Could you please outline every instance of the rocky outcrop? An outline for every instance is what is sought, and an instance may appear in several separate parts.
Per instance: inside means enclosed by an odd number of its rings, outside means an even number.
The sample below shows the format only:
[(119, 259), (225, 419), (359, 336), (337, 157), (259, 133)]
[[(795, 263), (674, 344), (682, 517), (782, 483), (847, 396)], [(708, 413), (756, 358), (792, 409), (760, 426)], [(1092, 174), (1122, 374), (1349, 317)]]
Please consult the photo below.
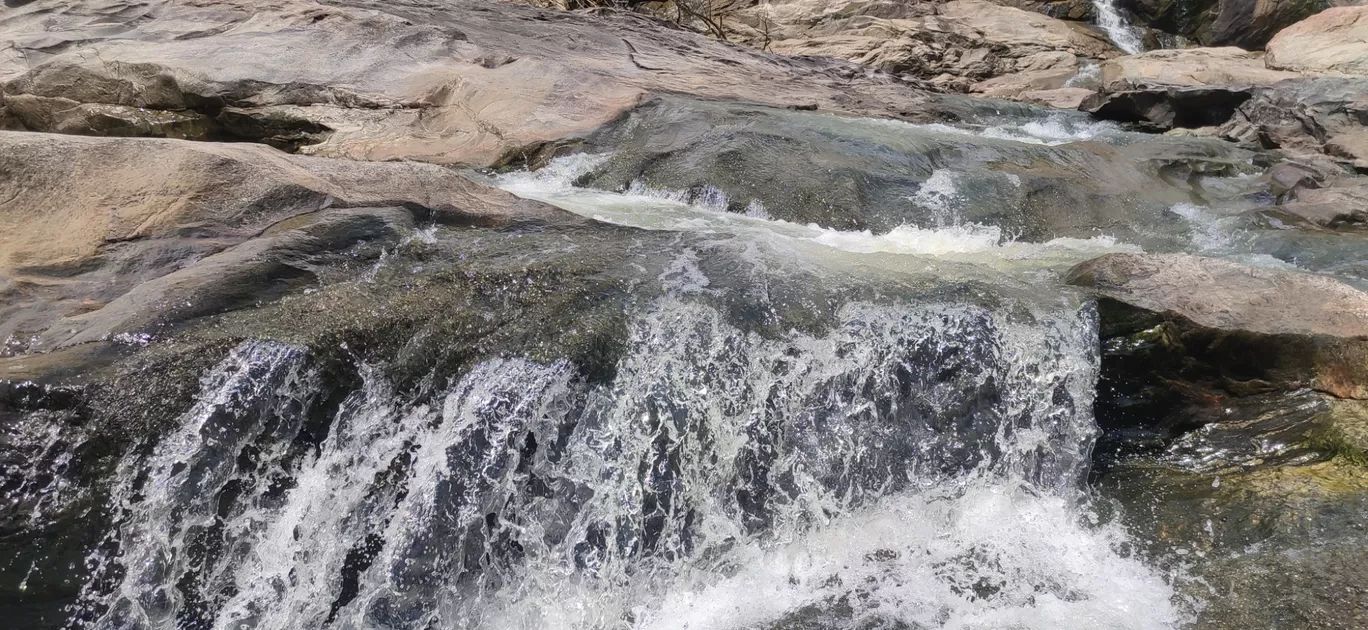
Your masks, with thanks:
[(588, 131), (614, 118), (652, 91), (688, 92), (707, 97), (887, 115), (931, 116), (922, 93), (895, 77), (835, 60), (786, 58), (724, 43), (632, 13), (593, 16), (466, 0), (338, 0), (334, 2), (233, 0), (200, 7), (172, 1), (88, 0), (77, 2), (41, 0), (5, 10), (0, 19), (0, 91), (8, 119), (34, 130), (71, 133), (200, 137), (217, 133), (267, 141), (317, 155), (377, 160), (406, 159), (477, 165), (494, 163), (509, 150)]
[(1132, 82), (1123, 80), (1109, 84), (1110, 91), (1094, 93), (1080, 103), (1079, 108), (1101, 119), (1137, 124), (1148, 129), (1161, 131), (1176, 128), (1205, 128), (1226, 123), (1240, 106), (1252, 96), (1249, 87), (1221, 86), (1190, 86), (1161, 83)]
[(1330, 278), (1288, 271), (1252, 267), (1229, 261), (1179, 254), (1108, 254), (1075, 267), (1068, 275), (1068, 283), (1091, 288), (1103, 297), (1103, 344), (1117, 350), (1110, 366), (1104, 365), (1104, 371), (1123, 372), (1133, 377), (1127, 386), (1149, 391), (1129, 397), (1132, 402), (1147, 399), (1155, 402), (1146, 412), (1184, 399), (1188, 405), (1200, 400), (1203, 386), (1227, 396), (1310, 387), (1343, 398), (1368, 399), (1368, 294)]
[(198, 143), (174, 140), (85, 138), (34, 133), (0, 132), (0, 230), (7, 235), (0, 244), (0, 338), (21, 339), (26, 350), (52, 349), (272, 298), (290, 287), (311, 282), (321, 266), (314, 258), (336, 255), (363, 242), (370, 243), (356, 254), (374, 256), (378, 245), (396, 239), (417, 222), (498, 225), (568, 216), (555, 210), (480, 185), (440, 166), (408, 162), (364, 162), (289, 155), (261, 145)]
[[(1025, 72), (1034, 89), (1057, 89), (1077, 71), (1077, 58), (1104, 58), (1119, 52), (1097, 31), (1080, 24), (1054, 19), (1041, 14), (977, 0), (956, 0), (940, 5), (911, 5), (864, 3), (831, 3), (809, 0), (767, 3), (737, 13), (737, 19), (759, 27), (746, 27), (745, 41), (786, 55), (836, 57), (933, 82), (944, 89), (965, 91), (978, 81)], [(990, 91), (994, 86), (989, 85), (975, 91)]]
[(1268, 148), (1278, 148), (1296, 152), (1321, 152), (1338, 154), (1341, 160), (1353, 164), (1362, 160), (1362, 131), (1368, 123), (1368, 78), (1340, 78), (1323, 77), (1285, 80), (1270, 86), (1254, 88), (1250, 99), (1240, 106), (1220, 131), (1229, 139)]
[(1302, 0), (1289, 2), (1274, 0), (1123, 0), (1122, 5), (1134, 14), (1138, 24), (1163, 32), (1184, 37), (1205, 46), (1235, 46), (1248, 50), (1261, 50), (1279, 31), (1323, 9), (1326, 5), (1318, 1)]
[(1104, 86), (1123, 81), (1134, 83), (1158, 83), (1189, 86), (1233, 85), (1240, 86), (1267, 85), (1286, 79), (1301, 77), (1299, 73), (1266, 68), (1263, 54), (1233, 47), (1156, 50), (1111, 59), (1101, 63), (1100, 78)]
[(1282, 30), (1268, 43), (1267, 63), (1269, 68), (1304, 72), (1347, 75), (1368, 75), (1368, 6), (1330, 8)]
[[(1191, 173), (1246, 174), (1252, 154), (1220, 140), (1156, 138), (1152, 141), (1117, 145), (1095, 141), (1022, 142), (1006, 137), (937, 125), (922, 126), (660, 96), (587, 138), (579, 150), (608, 156), (577, 180), (582, 185), (605, 190), (622, 190), (637, 186), (669, 191), (739, 213), (762, 211), (769, 218), (836, 229), (885, 233), (902, 226), (935, 226), (960, 223), (997, 226), (1022, 240), (1042, 242), (1061, 237), (1088, 238), (1102, 231), (1127, 242), (1143, 242), (1151, 234), (1173, 229), (1169, 206), (1194, 199), (1194, 190), (1173, 184)], [(1051, 126), (1066, 137), (1072, 129), (1094, 124), (1079, 114), (1067, 116), (1026, 106), (955, 97), (989, 111), (977, 122), (986, 128), (996, 121), (993, 112), (1014, 106), (1020, 119)]]
[(1330, 228), (1357, 227), (1368, 223), (1368, 181), (1363, 178), (1346, 178), (1323, 186), (1309, 187), (1296, 190), (1294, 200), (1276, 207), (1276, 211), (1289, 214), (1318, 226)]

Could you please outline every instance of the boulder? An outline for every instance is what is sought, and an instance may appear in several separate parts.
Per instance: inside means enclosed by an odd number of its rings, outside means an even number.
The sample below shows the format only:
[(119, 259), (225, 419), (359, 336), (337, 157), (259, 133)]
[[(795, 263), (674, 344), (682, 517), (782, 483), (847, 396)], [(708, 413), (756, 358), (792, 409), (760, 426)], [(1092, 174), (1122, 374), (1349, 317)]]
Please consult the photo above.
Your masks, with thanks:
[(411, 159), (482, 166), (494, 163), (511, 150), (588, 131), (621, 114), (649, 92), (666, 91), (783, 105), (815, 103), (827, 110), (884, 115), (932, 116), (923, 94), (905, 81), (845, 62), (815, 59), (795, 60), (721, 42), (635, 14), (584, 15), (472, 0), (339, 0), (335, 2), (238, 0), (197, 7), (168, 0), (40, 0), (5, 10), (0, 26), (0, 86), (6, 110), (21, 109), (23, 125), (33, 130), (179, 136), (185, 123), (212, 120), (216, 132), (273, 142), (316, 155), (377, 160)]
[(1278, 206), (1275, 210), (1292, 215), (1316, 225), (1331, 228), (1351, 226), (1361, 226), (1368, 223), (1368, 178), (1347, 178), (1324, 187), (1310, 187), (1298, 189), (1295, 193), (1295, 200)]
[(1197, 48), (1152, 51), (1110, 59), (1101, 64), (1101, 80), (1104, 85), (1111, 85), (1121, 81), (1136, 83), (1157, 83), (1192, 86), (1219, 85), (1265, 85), (1286, 79), (1299, 77), (1299, 73), (1267, 69), (1262, 53), (1246, 51), (1235, 47)]
[(1229, 139), (1264, 147), (1306, 151), (1322, 151), (1332, 139), (1340, 138), (1334, 150), (1352, 160), (1360, 148), (1358, 132), (1368, 125), (1368, 78), (1346, 78), (1318, 77), (1285, 80), (1270, 86), (1253, 88), (1251, 97), (1239, 107), (1222, 129), (1223, 136)]
[[(956, 0), (935, 7), (934, 12), (871, 13), (865, 3), (828, 4), (805, 1), (756, 5), (751, 12), (762, 12), (771, 29), (761, 41), (746, 40), (787, 55), (830, 57), (844, 59), (928, 81), (959, 92), (968, 89), (1004, 97), (1026, 89), (1052, 89), (1060, 87), (1075, 73), (1078, 57), (1104, 58), (1118, 54), (1114, 46), (1097, 30), (1032, 12), (976, 0)], [(999, 84), (982, 84), (984, 80), (1020, 74)]]
[(1268, 44), (1267, 64), (1269, 68), (1302, 72), (1347, 75), (1368, 75), (1368, 6), (1333, 7), (1281, 30)]
[(1159, 83), (1117, 81), (1110, 86), (1112, 91), (1095, 93), (1082, 101), (1078, 108), (1102, 119), (1137, 124), (1151, 129), (1166, 130), (1173, 128), (1199, 128), (1220, 125), (1228, 122), (1239, 106), (1251, 97), (1250, 88), (1233, 86), (1188, 86)]
[[(412, 162), (362, 162), (285, 154), (262, 145), (209, 143), (156, 139), (90, 138), (21, 132), (0, 132), (0, 230), (7, 235), (0, 243), (0, 339), (13, 336), (45, 349), (100, 337), (140, 318), (176, 319), (178, 311), (211, 312), (231, 299), (268, 299), (274, 285), (307, 282), (313, 273), (305, 262), (308, 257), (353, 246), (359, 241), (391, 240), (414, 221), (498, 225), (570, 216), (548, 207), (484, 187), (447, 168)], [(274, 230), (271, 241), (257, 238)], [(282, 237), (279, 231), (305, 230)]]
[(1095, 8), (1092, 2), (1083, 0), (996, 0), (996, 4), (1039, 13), (1056, 19), (1087, 22), (1093, 21), (1095, 16)]
[(1085, 100), (1093, 95), (1094, 91), (1086, 88), (1062, 87), (1062, 88), (1042, 90), (1028, 90), (1020, 92), (1016, 98), (1024, 102), (1037, 104), (1062, 109), (1077, 110)]
[[(1102, 307), (1104, 343), (1131, 350), (1131, 368), (1152, 373), (1130, 382), (1131, 387), (1158, 381), (1187, 395), (1206, 387), (1238, 395), (1271, 390), (1289, 391), (1306, 386), (1342, 398), (1368, 399), (1368, 293), (1326, 277), (1277, 269), (1257, 268), (1229, 261), (1181, 254), (1116, 254), (1105, 255), (1078, 265), (1068, 273), (1067, 283), (1093, 289), (1105, 300)], [(1152, 347), (1141, 356), (1140, 348)]]

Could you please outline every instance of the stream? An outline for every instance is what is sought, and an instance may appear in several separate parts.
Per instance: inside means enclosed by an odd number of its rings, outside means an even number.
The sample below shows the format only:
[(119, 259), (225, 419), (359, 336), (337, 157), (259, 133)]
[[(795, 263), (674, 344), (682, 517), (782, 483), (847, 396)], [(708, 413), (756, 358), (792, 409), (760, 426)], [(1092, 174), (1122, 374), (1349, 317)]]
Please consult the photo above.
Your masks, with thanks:
[[(114, 418), (152, 417), (139, 429), (107, 435), (100, 419), (53, 424), (61, 409), (31, 411), (0, 440), (8, 481), (3, 490), (10, 570), (24, 572), (25, 587), (67, 588), (58, 627), (100, 629), (503, 629), (730, 628), (1161, 629), (1191, 625), (1212, 595), (1200, 566), (1146, 550), (1115, 502), (1089, 486), (1093, 448), (1101, 432), (1093, 410), (1101, 363), (1098, 310), (1090, 297), (1057, 281), (1073, 265), (1108, 252), (1183, 251), (1334, 275), (1362, 287), (1368, 274), (1349, 239), (1286, 231), (1255, 213), (1253, 156), (1213, 140), (1145, 136), (1078, 116), (989, 108), (952, 125), (916, 125), (666, 98), (593, 135), (575, 150), (533, 167), (469, 175), (507, 191), (567, 210), (564, 221), (509, 227), (423, 225), (372, 257), (358, 244), (354, 264), (309, 291), (189, 327), (148, 356), (188, 375), (185, 396), (136, 394)], [(36, 628), (53, 614), (29, 608)]]

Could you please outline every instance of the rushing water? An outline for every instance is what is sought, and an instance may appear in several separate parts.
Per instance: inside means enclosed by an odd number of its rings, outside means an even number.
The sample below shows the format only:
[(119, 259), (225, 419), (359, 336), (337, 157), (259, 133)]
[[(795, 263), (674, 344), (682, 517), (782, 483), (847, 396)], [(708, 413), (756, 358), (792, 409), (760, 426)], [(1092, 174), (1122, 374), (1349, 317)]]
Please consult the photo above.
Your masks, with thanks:
[[(684, 195), (637, 186), (622, 193), (578, 189), (571, 183), (603, 158), (575, 155), (536, 173), (505, 176), (498, 183), (513, 192), (632, 229), (695, 235), (697, 244), (675, 251), (627, 317), (624, 346), (608, 379), (590, 380), (572, 361), (507, 355), (482, 360), (422, 395), (404, 394), (381, 365), (361, 365), (360, 380), (318, 427), (323, 373), (306, 348), (274, 341), (244, 341), (201, 378), (195, 402), (165, 435), (150, 437), (119, 460), (110, 492), (111, 529), (87, 560), (91, 575), (74, 610), (75, 627), (260, 629), (631, 628), (1173, 628), (1186, 617), (1169, 576), (1133, 555), (1127, 533), (1099, 516), (1083, 486), (1096, 429), (1091, 413), (1098, 361), (1096, 312), (1080, 295), (1034, 293), (1027, 282), (1039, 273), (1125, 246), (1103, 237), (1019, 244), (990, 227), (960, 222), (954, 173), (932, 176), (920, 200), (941, 210), (936, 226), (908, 227), (877, 235), (773, 221), (758, 203), (745, 214), (720, 212), (721, 194)], [(810, 288), (834, 310), (827, 324), (762, 332), (747, 326), (710, 257), (724, 251), (741, 253), (725, 274), (753, 275), (773, 293), (793, 265), (828, 285)], [(926, 284), (974, 287), (971, 300), (941, 292), (899, 293)], [(416, 237), (438, 247), (444, 235), (431, 228)], [(765, 310), (772, 296), (739, 311)], [(361, 282), (384, 281), (380, 266)]]
[[(449, 373), (425, 363), (416, 375), (368, 357), (248, 336), (201, 375), (192, 403), (169, 410), (173, 421), (112, 456), (105, 488), (75, 482), (89, 428), (44, 410), (5, 427), (5, 463), (23, 483), (3, 487), (23, 522), (0, 521), (8, 530), (41, 529), (78, 506), (99, 503), (100, 539), (74, 548), (86, 566), (68, 627), (98, 629), (683, 629), (1152, 629), (1181, 627), (1201, 605), (1179, 595), (1193, 579), (1146, 556), (1084, 483), (1097, 430), (1091, 411), (1099, 366), (1097, 313), (1086, 297), (1057, 285), (1060, 271), (1099, 254), (1140, 248), (1104, 234), (1022, 240), (998, 226), (965, 219), (976, 206), (1011, 203), (1028, 171), (989, 171), (980, 163), (1052, 161), (1071, 171), (1090, 155), (1064, 146), (1081, 140), (1110, 150), (1136, 140), (1112, 126), (1064, 116), (961, 128), (780, 113), (851, 146), (886, 142), (895, 156), (918, 146), (930, 157), (917, 187), (899, 189), (922, 221), (875, 233), (784, 221), (756, 198), (738, 212), (721, 189), (662, 190), (636, 179), (615, 192), (577, 186), (615, 156), (582, 154), (559, 158), (538, 171), (501, 174), (490, 183), (593, 220), (572, 230), (425, 227), (347, 280), (377, 294), (395, 285), (408, 292), (432, 274), (470, 279), (495, 305), (534, 282), (531, 275), (504, 276), (479, 265), (498, 258), (517, 268), (590, 265), (590, 249), (613, 246), (610, 280), (594, 290), (625, 295), (610, 367), (594, 371), (562, 352), (495, 343)], [(1243, 196), (1246, 175), (1201, 181), (1204, 195), (1160, 208), (1181, 249), (1264, 265), (1340, 269), (1340, 257), (1288, 259), (1285, 230), (1254, 230)], [(407, 345), (466, 348), (518, 325), (495, 312), (471, 316), (489, 326), (412, 339)], [(538, 332), (545, 337), (574, 336), (582, 322), (578, 311)], [(8, 567), (45, 581), (36, 551)], [(354, 377), (340, 378), (329, 363), (338, 356), (353, 362)], [(577, 300), (573, 272), (552, 276)]]
[(1093, 0), (1097, 23), (1108, 35), (1115, 45), (1127, 54), (1136, 54), (1144, 51), (1144, 47), (1139, 31), (1129, 22), (1116, 5), (1116, 0)]

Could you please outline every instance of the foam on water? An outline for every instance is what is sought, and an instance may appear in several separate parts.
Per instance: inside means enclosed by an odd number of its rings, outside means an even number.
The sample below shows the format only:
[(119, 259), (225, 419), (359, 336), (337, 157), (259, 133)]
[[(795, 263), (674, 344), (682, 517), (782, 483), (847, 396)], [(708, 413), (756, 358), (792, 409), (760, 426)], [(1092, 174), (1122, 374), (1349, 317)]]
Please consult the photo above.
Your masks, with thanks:
[(950, 170), (936, 170), (909, 201), (930, 209), (935, 213), (937, 226), (900, 226), (886, 233), (834, 230), (813, 224), (803, 225), (770, 218), (762, 203), (752, 200), (744, 214), (727, 212), (728, 202), (724, 194), (712, 187), (698, 193), (652, 189), (637, 181), (622, 194), (575, 187), (573, 182), (602, 163), (608, 156), (580, 154), (555, 159), (545, 168), (535, 172), (516, 172), (501, 176), (498, 185), (515, 194), (555, 205), (594, 219), (641, 228), (703, 232), (739, 232), (817, 244), (850, 253), (930, 256), (991, 264), (1004, 262), (1061, 264), (1113, 251), (1140, 251), (1135, 247), (1121, 243), (1106, 235), (1086, 239), (1058, 238), (1042, 243), (1021, 242), (1006, 236), (999, 227), (960, 222), (958, 209), (964, 198), (959, 189), (961, 174)]
[[(332, 627), (352, 629), (486, 628), (551, 629), (779, 627), (806, 618), (849, 629), (875, 619), (931, 628), (1167, 628), (1182, 620), (1164, 576), (1127, 554), (1125, 533), (1093, 522), (1080, 486), (1095, 430), (1090, 414), (1097, 361), (1095, 313), (1088, 308), (1036, 318), (963, 305), (886, 306), (849, 303), (829, 332), (768, 339), (734, 328), (718, 311), (690, 298), (710, 283), (685, 254), (677, 272), (666, 272), (671, 293), (632, 321), (627, 349), (611, 383), (589, 387), (570, 363), (507, 358), (480, 362), (432, 403), (402, 403), (375, 370), (363, 370), (364, 385), (343, 403), (315, 454), (292, 460), (286, 447), (299, 429), (308, 384), (298, 348), (247, 341), (203, 380), (200, 401), (149, 455), (129, 454), (119, 475), (118, 556), (100, 559), (128, 571), (107, 596), (92, 586), (85, 605), (108, 610), (90, 625), (96, 628), (172, 628), (193, 617), (204, 627), (226, 630)], [(252, 443), (269, 446), (246, 468), (236, 454)]]
[(1099, 121), (1062, 115), (1052, 115), (1045, 118), (1005, 124), (971, 127), (932, 123), (921, 124), (882, 119), (870, 119), (865, 123), (913, 129), (924, 132), (961, 136), (968, 136), (1046, 146), (1057, 146), (1080, 141), (1104, 139), (1124, 132), (1116, 125), (1108, 121)]

